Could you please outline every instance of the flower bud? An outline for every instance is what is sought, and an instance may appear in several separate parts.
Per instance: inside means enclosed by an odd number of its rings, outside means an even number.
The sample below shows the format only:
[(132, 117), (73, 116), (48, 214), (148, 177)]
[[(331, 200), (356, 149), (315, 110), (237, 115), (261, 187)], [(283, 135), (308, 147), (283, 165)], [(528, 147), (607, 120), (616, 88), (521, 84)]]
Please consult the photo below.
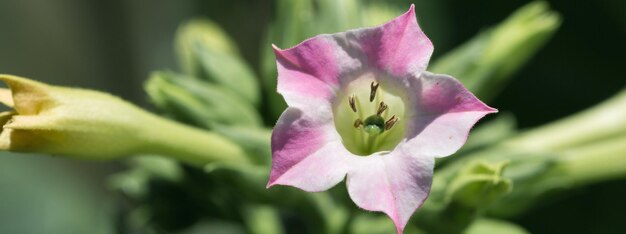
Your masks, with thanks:
[(0, 89), (0, 101), (14, 110), (0, 113), (0, 122), (3, 126), (0, 136), (0, 149), (12, 151), (46, 153), (88, 159), (112, 159), (135, 154), (161, 154), (170, 156), (192, 164), (202, 165), (215, 160), (244, 160), (242, 150), (236, 145), (218, 135), (194, 129), (153, 115), (117, 97), (105, 93), (89, 90), (54, 86), (10, 75), (0, 75), (0, 80), (8, 85), (9, 89)]
[(449, 197), (453, 200), (467, 207), (475, 208), (486, 207), (512, 190), (512, 181), (502, 177), (502, 173), (508, 162), (490, 163), (480, 161), (476, 161), (469, 164), (451, 181), (447, 192)]

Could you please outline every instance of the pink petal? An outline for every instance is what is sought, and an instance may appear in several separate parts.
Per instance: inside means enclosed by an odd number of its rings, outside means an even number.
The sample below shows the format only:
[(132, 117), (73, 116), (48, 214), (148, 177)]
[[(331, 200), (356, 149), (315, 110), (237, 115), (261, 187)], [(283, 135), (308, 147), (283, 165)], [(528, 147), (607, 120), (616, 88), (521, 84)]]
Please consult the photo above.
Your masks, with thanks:
[(434, 74), (425, 71), (418, 79), (412, 79), (410, 85), (412, 90), (419, 90), (413, 100), (415, 112), (407, 119), (408, 127), (408, 144), (412, 145), (412, 148), (417, 149), (415, 154), (439, 157), (451, 155), (459, 149), (466, 141), (470, 130), (476, 122), (487, 114), (497, 112), (497, 110), (488, 106), (479, 100), (458, 81), (451, 76)]
[(434, 158), (427, 156), (413, 156), (412, 150), (404, 144), (388, 154), (384, 155), (374, 155), (367, 157), (360, 158), (348, 174), (347, 185), (350, 196), (355, 203), (361, 208), (372, 211), (381, 211), (387, 214), (393, 221), (396, 226), (398, 234), (402, 232), (410, 217), (419, 206), (421, 206), (428, 196), (431, 186), (434, 163)]
[(417, 74), (425, 70), (433, 51), (433, 45), (421, 29), (417, 23), (413, 4), (410, 9), (404, 14), (385, 24), (380, 27), (369, 29), (353, 31), (352, 33), (357, 35), (359, 42), (369, 61), (369, 65), (383, 70), (396, 77), (403, 77), (407, 74)]
[(298, 109), (288, 108), (281, 116), (272, 134), (272, 167), (268, 187), (278, 184), (293, 186), (311, 192), (327, 190), (343, 180), (348, 168), (350, 156), (335, 131), (331, 121), (330, 125), (323, 120), (311, 118)]
[(296, 106), (300, 107), (313, 105), (309, 101), (313, 100), (317, 103), (331, 100), (335, 95), (335, 91), (348, 82), (364, 72), (373, 71), (381, 71), (392, 76), (404, 78), (411, 74), (418, 74), (425, 70), (433, 50), (433, 45), (420, 28), (416, 21), (413, 4), (406, 13), (381, 26), (348, 31), (342, 33), (319, 35), (309, 39), (292, 48), (283, 50), (274, 47), (278, 66), (278, 92), (282, 94), (289, 106)]
[(334, 48), (329, 42), (326, 37), (319, 36), (310, 39), (290, 49), (282, 50), (274, 47), (276, 56), (278, 73), (278, 84), (277, 91), (282, 94), (289, 106), (293, 106), (306, 105), (307, 100), (314, 99), (328, 101), (333, 97), (338, 84), (339, 75), (337, 66), (335, 61)]

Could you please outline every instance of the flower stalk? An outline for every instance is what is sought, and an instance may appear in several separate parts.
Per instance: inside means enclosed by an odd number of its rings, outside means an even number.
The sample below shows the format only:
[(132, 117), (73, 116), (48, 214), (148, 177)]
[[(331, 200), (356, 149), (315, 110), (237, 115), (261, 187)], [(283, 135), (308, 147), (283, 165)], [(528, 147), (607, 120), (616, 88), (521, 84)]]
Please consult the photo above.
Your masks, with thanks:
[(626, 135), (626, 94), (626, 89), (620, 92), (610, 99), (600, 104), (582, 112), (539, 128), (528, 131), (517, 137), (508, 141), (504, 144), (510, 147), (522, 149), (528, 149), (537, 151), (544, 150), (558, 150), (611, 138), (619, 136)]
[(156, 128), (145, 129), (144, 146), (139, 153), (145, 153), (165, 155), (183, 162), (194, 165), (201, 166), (214, 162), (230, 163), (237, 164), (245, 164), (249, 163), (247, 156), (240, 146), (224, 138), (223, 136), (194, 128), (165, 119), (154, 116), (154, 126), (160, 126)]
[(585, 185), (604, 180), (616, 178), (620, 178), (626, 176), (626, 150), (626, 135), (585, 146), (572, 148), (563, 152), (563, 158), (562, 163), (557, 170), (562, 170), (567, 174), (566, 178), (570, 180), (575, 185)]

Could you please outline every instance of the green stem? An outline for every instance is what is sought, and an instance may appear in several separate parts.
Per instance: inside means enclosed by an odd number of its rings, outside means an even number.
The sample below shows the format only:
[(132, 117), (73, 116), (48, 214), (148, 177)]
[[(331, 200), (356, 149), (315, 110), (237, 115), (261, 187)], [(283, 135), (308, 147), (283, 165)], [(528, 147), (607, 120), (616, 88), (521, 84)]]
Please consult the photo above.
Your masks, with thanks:
[(149, 127), (145, 129), (144, 136), (146, 143), (139, 153), (157, 154), (171, 157), (181, 161), (192, 165), (201, 167), (209, 163), (216, 162), (227, 164), (248, 164), (250, 163), (243, 149), (238, 145), (220, 135), (198, 129), (169, 120), (154, 116), (148, 119), (153, 123)]
[(626, 89), (599, 105), (575, 115), (524, 133), (520, 136), (506, 142), (505, 144), (519, 149), (536, 150), (558, 150), (573, 146), (579, 145), (626, 134), (626, 93)]
[(510, 174), (514, 182), (514, 188), (511, 194), (498, 201), (489, 209), (492, 215), (504, 217), (511, 217), (522, 213), (534, 206), (542, 199), (548, 197), (553, 197), (573, 189), (594, 183), (626, 177), (626, 136), (615, 138), (579, 147), (573, 147), (564, 151), (554, 152), (549, 155), (519, 154), (516, 158), (516, 162), (506, 170), (526, 171), (525, 175), (518, 173)]
[(585, 146), (569, 149), (563, 153), (562, 162), (558, 168), (566, 173), (567, 177), (575, 185), (579, 186), (588, 184), (599, 181), (603, 181), (626, 176), (626, 135), (621, 137)]

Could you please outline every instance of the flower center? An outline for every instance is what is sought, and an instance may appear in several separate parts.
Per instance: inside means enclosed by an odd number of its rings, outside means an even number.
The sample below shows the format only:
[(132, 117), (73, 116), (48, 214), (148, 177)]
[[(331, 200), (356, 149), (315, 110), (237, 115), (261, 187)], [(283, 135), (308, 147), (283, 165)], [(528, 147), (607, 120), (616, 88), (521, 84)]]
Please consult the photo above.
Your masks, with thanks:
[(358, 155), (365, 156), (378, 152), (391, 151), (404, 138), (405, 132), (405, 123), (400, 119), (404, 119), (405, 115), (404, 95), (401, 89), (387, 79), (380, 79), (371, 73), (366, 73), (348, 84), (344, 88), (338, 97), (334, 104), (334, 120), (336, 128), (342, 139), (344, 146), (351, 152)]

